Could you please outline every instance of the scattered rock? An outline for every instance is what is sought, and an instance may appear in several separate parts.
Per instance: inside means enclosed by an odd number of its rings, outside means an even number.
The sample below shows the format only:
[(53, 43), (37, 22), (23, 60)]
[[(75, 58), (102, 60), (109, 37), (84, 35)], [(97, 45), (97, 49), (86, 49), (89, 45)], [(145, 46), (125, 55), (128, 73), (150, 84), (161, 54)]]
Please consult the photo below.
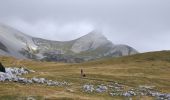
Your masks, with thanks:
[(83, 88), (84, 91), (87, 92), (93, 92), (95, 90), (93, 85), (84, 85)]
[(27, 97), (27, 99), (25, 100), (37, 100), (33, 97)]
[(97, 90), (96, 88), (96, 92), (103, 93), (101, 92), (106, 92), (108, 90), (107, 86), (102, 85), (98, 85)]
[(113, 92), (108, 93), (112, 96), (117, 96), (130, 97), (130, 98), (134, 96), (151, 96), (156, 98), (156, 100), (170, 100), (170, 94), (167, 94), (159, 92), (153, 89), (154, 86), (150, 87), (151, 86), (144, 86), (146, 87), (142, 86), (143, 87), (139, 86), (138, 88), (134, 88), (127, 90), (124, 88), (126, 87), (118, 83), (114, 83), (116, 84), (103, 85), (105, 84), (94, 86), (96, 85), (87, 85), (87, 84), (83, 86), (83, 91), (91, 93), (94, 92), (101, 93), (111, 91)]
[(123, 92), (123, 96), (128, 97), (132, 96), (131, 95), (129, 92), (125, 92), (124, 94)]
[(4, 74), (6, 73), (0, 72), (0, 81), (4, 82), (5, 80)]
[(21, 76), (21, 75), (30, 73), (33, 72), (25, 68), (21, 67), (22, 68), (6, 68), (6, 72), (8, 73), (12, 73), (12, 74)]
[(69, 83), (65, 82), (66, 81), (60, 82), (56, 81), (48, 80), (44, 78), (38, 78), (34, 77), (30, 79), (25, 78), (21, 77), (21, 75), (26, 74), (33, 72), (34, 72), (36, 71), (25, 69), (27, 68), (22, 68), (23, 67), (19, 68), (6, 68), (6, 72), (4, 73), (5, 72), (0, 72), (0, 82), (8, 81), (12, 82), (16, 82), (26, 84), (31, 84), (35, 83), (38, 84), (42, 84), (50, 86), (62, 86), (69, 85)]
[(127, 91), (123, 93), (122, 92), (122, 96), (129, 97), (138, 95), (133, 91)]
[(23, 83), (27, 83), (28, 80), (26, 78), (22, 78), (20, 77), (21, 75), (30, 73), (29, 70), (21, 67), (22, 68), (5, 68), (6, 72), (1, 72), (0, 75), (0, 80), (1, 82), (6, 81), (10, 81)]

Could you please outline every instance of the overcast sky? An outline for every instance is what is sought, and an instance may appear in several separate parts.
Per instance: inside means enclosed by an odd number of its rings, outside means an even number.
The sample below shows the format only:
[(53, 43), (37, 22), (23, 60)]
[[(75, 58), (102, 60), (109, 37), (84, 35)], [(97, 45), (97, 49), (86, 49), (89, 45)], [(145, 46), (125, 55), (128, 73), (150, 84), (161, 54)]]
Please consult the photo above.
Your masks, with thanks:
[(84, 35), (93, 30), (99, 30), (110, 40), (115, 44), (126, 44), (131, 46), (141, 52), (153, 51), (164, 50), (170, 50), (170, 0), (0, 0), (0, 22), (3, 23), (8, 24), (30, 35), (47, 39), (67, 41), (65, 40), (71, 40), (79, 37)]

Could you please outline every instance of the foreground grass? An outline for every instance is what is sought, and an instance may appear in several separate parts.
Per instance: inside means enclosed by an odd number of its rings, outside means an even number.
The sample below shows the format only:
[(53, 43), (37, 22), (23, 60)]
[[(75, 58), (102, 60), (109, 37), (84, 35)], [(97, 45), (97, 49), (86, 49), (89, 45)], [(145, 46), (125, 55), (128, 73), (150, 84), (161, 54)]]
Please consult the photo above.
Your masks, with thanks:
[[(62, 100), (111, 100), (116, 99), (121, 100), (126, 98), (116, 97), (112, 97), (105, 93), (101, 94), (95, 93), (90, 94), (81, 92), (81, 86), (86, 83), (99, 84), (104, 83), (106, 84), (112, 81), (121, 83), (130, 87), (138, 87), (139, 85), (143, 85), (156, 86), (156, 89), (163, 92), (170, 93), (170, 56), (170, 52), (163, 51), (163, 52), (148, 53), (131, 56), (118, 58), (106, 59), (78, 64), (70, 64), (51, 62), (45, 62), (26, 60), (18, 60), (11, 57), (0, 57), (0, 61), (6, 66), (25, 66), (30, 69), (36, 70), (36, 73), (30, 74), (24, 77), (43, 77), (54, 80), (65, 81), (69, 82), (73, 85), (66, 87), (52, 87), (40, 85), (34, 84), (36, 85), (24, 85), (16, 83), (0, 83), (0, 87), (1, 89), (0, 94), (0, 98), (7, 100), (13, 98), (20, 100), (26, 98), (24, 97), (32, 96), (38, 99), (57, 100), (55, 99)], [(80, 78), (80, 69), (83, 69), (87, 76), (87, 78), (83, 79)], [(141, 100), (151, 100), (154, 98), (146, 97), (141, 97)], [(139, 97), (134, 97), (135, 100)], [(71, 89), (72, 91), (68, 90)]]

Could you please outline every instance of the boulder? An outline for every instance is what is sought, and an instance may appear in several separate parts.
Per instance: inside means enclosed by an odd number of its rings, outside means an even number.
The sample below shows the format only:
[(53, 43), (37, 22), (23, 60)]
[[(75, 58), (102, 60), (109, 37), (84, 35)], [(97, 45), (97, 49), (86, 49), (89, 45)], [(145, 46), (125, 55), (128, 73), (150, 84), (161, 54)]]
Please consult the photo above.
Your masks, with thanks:
[(18, 82), (21, 83), (27, 83), (27, 79), (25, 78), (18, 78)]
[(0, 72), (4, 72), (5, 74), (6, 70), (5, 72), (5, 68), (0, 62)]
[(0, 82), (6, 81), (5, 80), (4, 74), (6, 73), (0, 72)]
[(92, 85), (84, 85), (83, 88), (84, 91), (87, 92), (93, 92), (94, 90), (94, 86)]
[(132, 96), (129, 92), (125, 92), (124, 94), (123, 92), (123, 96), (128, 97)]
[(118, 93), (110, 93), (111, 96), (118, 96)]
[(39, 83), (39, 79), (35, 77), (34, 76), (31, 80), (33, 81), (31, 82), (38, 83)]
[(107, 86), (99, 85), (97, 89), (96, 88), (96, 92), (103, 93), (101, 92), (106, 92), (108, 90)]
[(44, 84), (46, 82), (45, 78), (39, 78), (39, 83)]

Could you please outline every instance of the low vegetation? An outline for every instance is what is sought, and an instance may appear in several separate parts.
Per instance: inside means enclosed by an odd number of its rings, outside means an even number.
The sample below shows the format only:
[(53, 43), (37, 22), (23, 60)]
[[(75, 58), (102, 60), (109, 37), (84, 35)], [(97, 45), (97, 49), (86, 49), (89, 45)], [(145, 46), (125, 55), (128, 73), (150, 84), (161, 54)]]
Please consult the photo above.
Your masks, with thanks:
[[(15, 98), (21, 100), (24, 98), (31, 97), (38, 99), (56, 100), (111, 100), (116, 99), (120, 100), (125, 99), (124, 97), (114, 96), (116, 97), (111, 96), (107, 93), (87, 93), (83, 92), (82, 87), (85, 84), (108, 84), (114, 82), (116, 82), (127, 86), (127, 88), (136, 87), (143, 85), (147, 86), (151, 86), (155, 87), (155, 89), (164, 93), (170, 93), (170, 51), (162, 51), (160, 52), (154, 52), (134, 55), (130, 56), (115, 58), (110, 58), (102, 59), (94, 61), (81, 63), (77, 64), (59, 63), (53, 62), (47, 62), (27, 60), (21, 60), (10, 57), (0, 57), (0, 61), (7, 67), (22, 67), (24, 66), (28, 68), (36, 71), (36, 73), (25, 75), (25, 77), (42, 77), (47, 78), (52, 80), (65, 81), (69, 82), (72, 85), (64, 87), (54, 87), (36, 84), (22, 84), (10, 82), (0, 82), (0, 87), (1, 89), (0, 94), (0, 98), (6, 100), (12, 100)], [(154, 100), (153, 97), (142, 96), (141, 99), (146, 100)], [(84, 72), (86, 74), (86, 78), (81, 78), (80, 73), (81, 68)], [(132, 97), (136, 99), (140, 97)]]

